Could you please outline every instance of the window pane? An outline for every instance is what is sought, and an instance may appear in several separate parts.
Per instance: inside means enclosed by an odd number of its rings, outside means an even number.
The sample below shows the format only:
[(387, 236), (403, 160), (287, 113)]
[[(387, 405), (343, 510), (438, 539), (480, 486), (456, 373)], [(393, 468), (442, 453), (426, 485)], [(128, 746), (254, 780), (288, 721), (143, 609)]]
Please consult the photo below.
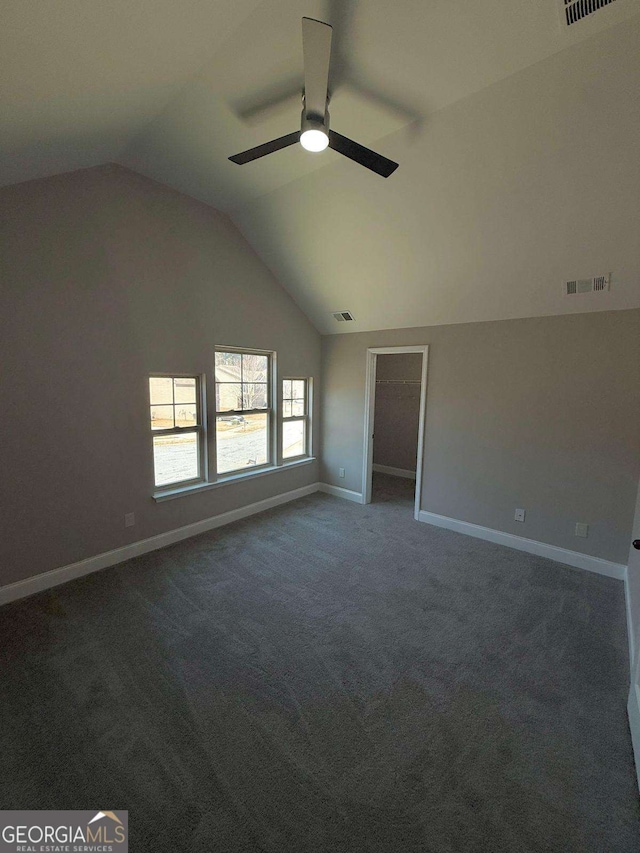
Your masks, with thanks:
[(238, 383), (216, 383), (216, 411), (228, 411), (242, 408), (242, 386)]
[(303, 455), (305, 452), (305, 420), (298, 421), (289, 421), (283, 423), (283, 458), (285, 459)]
[(241, 354), (237, 353), (215, 352), (215, 377), (217, 382), (241, 382)]
[(217, 470), (221, 474), (265, 464), (269, 461), (268, 442), (268, 416), (266, 413), (243, 416), (235, 416), (217, 417), (216, 424)]
[(174, 403), (196, 403), (196, 378), (190, 378), (176, 377), (174, 380)]
[(176, 405), (174, 408), (175, 422), (175, 426), (182, 428), (197, 425), (197, 408), (195, 403), (188, 404)]
[(298, 400), (294, 400), (291, 402), (292, 410), (292, 416), (301, 416), (305, 414), (305, 404), (303, 398)]
[(243, 384), (243, 409), (267, 408), (268, 402), (268, 386), (265, 384), (257, 384)]
[(291, 380), (283, 380), (283, 399), (291, 399), (292, 395), (292, 390), (291, 388), (292, 384)]
[(305, 387), (306, 383), (305, 380), (292, 380), (292, 397), (304, 399), (305, 395)]
[(173, 404), (173, 387), (172, 378), (168, 377), (150, 377), (149, 381), (150, 395), (150, 401), (152, 405)]
[(155, 486), (162, 486), (187, 480), (198, 478), (199, 470), (198, 435), (194, 431), (181, 435), (158, 436), (153, 438), (155, 482)]
[(167, 406), (151, 406), (151, 426), (153, 430), (162, 429), (169, 429), (174, 427), (173, 410), (173, 406)]
[(283, 418), (291, 417), (292, 409), (292, 405), (291, 400), (283, 400)]
[(266, 356), (248, 353), (242, 355), (242, 382), (266, 382), (268, 378), (268, 357)]

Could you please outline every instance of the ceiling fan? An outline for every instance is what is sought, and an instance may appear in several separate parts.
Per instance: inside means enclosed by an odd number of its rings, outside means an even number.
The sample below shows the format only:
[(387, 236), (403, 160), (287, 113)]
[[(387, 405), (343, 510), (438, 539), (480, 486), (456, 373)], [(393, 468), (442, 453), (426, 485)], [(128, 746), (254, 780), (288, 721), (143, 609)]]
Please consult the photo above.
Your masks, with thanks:
[(329, 100), (328, 87), (332, 32), (332, 27), (326, 23), (303, 16), (302, 23), (304, 66), (304, 87), (301, 129), (228, 158), (234, 163), (242, 165), (299, 142), (307, 151), (318, 152), (330, 148), (386, 178), (396, 170), (399, 164), (330, 129), (328, 108)]

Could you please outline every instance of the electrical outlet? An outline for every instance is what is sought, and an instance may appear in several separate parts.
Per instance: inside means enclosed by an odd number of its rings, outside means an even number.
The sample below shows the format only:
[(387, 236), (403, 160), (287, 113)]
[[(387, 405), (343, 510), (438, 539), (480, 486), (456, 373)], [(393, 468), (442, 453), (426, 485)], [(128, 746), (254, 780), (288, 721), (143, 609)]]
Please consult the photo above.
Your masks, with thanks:
[(135, 513), (131, 512), (124, 515), (124, 521), (125, 527), (131, 527), (135, 525)]
[(575, 528), (575, 534), (577, 537), (586, 538), (588, 537), (588, 533), (589, 525), (585, 523), (576, 523)]
[(345, 476), (345, 469), (343, 468), (339, 468), (339, 476), (340, 478), (344, 478)]
[(525, 509), (520, 508), (516, 508), (515, 511), (515, 515), (514, 517), (516, 522), (524, 522), (525, 520), (525, 515), (526, 513)]

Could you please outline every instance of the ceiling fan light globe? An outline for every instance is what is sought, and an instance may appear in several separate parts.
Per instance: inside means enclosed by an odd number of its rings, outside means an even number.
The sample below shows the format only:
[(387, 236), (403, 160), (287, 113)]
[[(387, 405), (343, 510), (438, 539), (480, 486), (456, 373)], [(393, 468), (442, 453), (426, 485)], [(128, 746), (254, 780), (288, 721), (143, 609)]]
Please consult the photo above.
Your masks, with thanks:
[(320, 152), (324, 150), (328, 147), (329, 141), (328, 135), (324, 131), (317, 129), (309, 129), (302, 132), (300, 136), (300, 143), (307, 151), (316, 152)]

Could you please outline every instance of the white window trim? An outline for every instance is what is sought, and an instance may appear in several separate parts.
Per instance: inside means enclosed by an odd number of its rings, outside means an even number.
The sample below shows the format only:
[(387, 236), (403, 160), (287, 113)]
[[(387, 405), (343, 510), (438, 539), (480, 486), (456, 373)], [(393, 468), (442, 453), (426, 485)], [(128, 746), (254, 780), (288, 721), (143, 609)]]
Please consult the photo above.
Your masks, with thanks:
[[(277, 388), (277, 355), (275, 351), (258, 349), (249, 347), (215, 346), (214, 351), (213, 379), (214, 385), (212, 422), (214, 428), (210, 431), (214, 438), (214, 443), (210, 457), (212, 461), (211, 467), (215, 470), (215, 475), (210, 478), (209, 482), (215, 483), (233, 477), (276, 467), (279, 461), (278, 451), (277, 422), (277, 393), (273, 390)], [(262, 413), (267, 413), (268, 441), (269, 460), (263, 464), (254, 466), (249, 469), (237, 469), (221, 474), (217, 474), (217, 454), (215, 444), (215, 437), (217, 433), (216, 425), (218, 417), (224, 417), (224, 413), (218, 413), (216, 404), (215, 352), (243, 353), (260, 355), (269, 357), (269, 379), (268, 383), (269, 401), (269, 407), (265, 409), (255, 410), (255, 414)], [(228, 410), (232, 413), (242, 414), (245, 410)]]
[[(154, 486), (151, 496), (155, 502), (161, 502), (222, 487), (306, 465), (317, 461), (313, 454), (312, 416), (313, 396), (313, 378), (300, 376), (292, 378), (304, 379), (307, 387), (306, 440), (306, 455), (282, 459), (282, 381), (278, 376), (277, 353), (271, 350), (263, 350), (251, 347), (231, 346), (221, 346), (214, 347), (214, 351), (248, 353), (270, 356), (270, 388), (271, 392), (269, 425), (270, 461), (262, 465), (218, 475), (216, 468), (217, 459), (215, 426), (217, 417), (215, 387), (215, 354), (206, 373), (153, 372), (148, 376), (197, 378), (200, 391), (200, 427), (202, 440), (200, 449), (201, 479), (181, 482), (160, 487)], [(207, 384), (214, 389), (214, 393), (206, 395)], [(151, 442), (152, 473), (153, 469), (153, 442)]]
[[(283, 387), (285, 381), (303, 381), (305, 384), (305, 414), (287, 417), (284, 416), (284, 396), (281, 397), (282, 401), (282, 411), (280, 419), (280, 435), (279, 444), (280, 458), (286, 463), (305, 459), (310, 457), (311, 443), (312, 399), (312, 378), (300, 376), (284, 376), (280, 381), (280, 393), (282, 394)], [(293, 457), (287, 457), (285, 461), (283, 454), (284, 450), (282, 438), (284, 422), (304, 421), (305, 425), (305, 445), (303, 453)]]
[[(151, 451), (153, 494), (184, 487), (195, 487), (207, 482), (208, 468), (208, 462), (207, 417), (205, 375), (195, 372), (188, 373), (176, 372), (159, 372), (155, 371), (148, 374), (147, 380), (148, 396), (148, 410), (149, 416), (154, 404), (151, 403), (149, 380), (153, 378), (187, 378), (196, 380), (196, 401), (198, 416), (198, 425), (191, 427), (151, 430)], [(161, 486), (155, 484), (155, 475), (154, 438), (169, 435), (179, 435), (190, 432), (196, 432), (198, 436), (198, 459), (199, 477), (174, 482)]]
[(171, 489), (155, 492), (152, 496), (157, 503), (229, 485), (251, 479), (302, 466), (316, 461), (315, 457), (300, 458), (277, 465), (257, 469), (253, 468), (249, 471), (222, 477), (216, 481), (202, 482)]

